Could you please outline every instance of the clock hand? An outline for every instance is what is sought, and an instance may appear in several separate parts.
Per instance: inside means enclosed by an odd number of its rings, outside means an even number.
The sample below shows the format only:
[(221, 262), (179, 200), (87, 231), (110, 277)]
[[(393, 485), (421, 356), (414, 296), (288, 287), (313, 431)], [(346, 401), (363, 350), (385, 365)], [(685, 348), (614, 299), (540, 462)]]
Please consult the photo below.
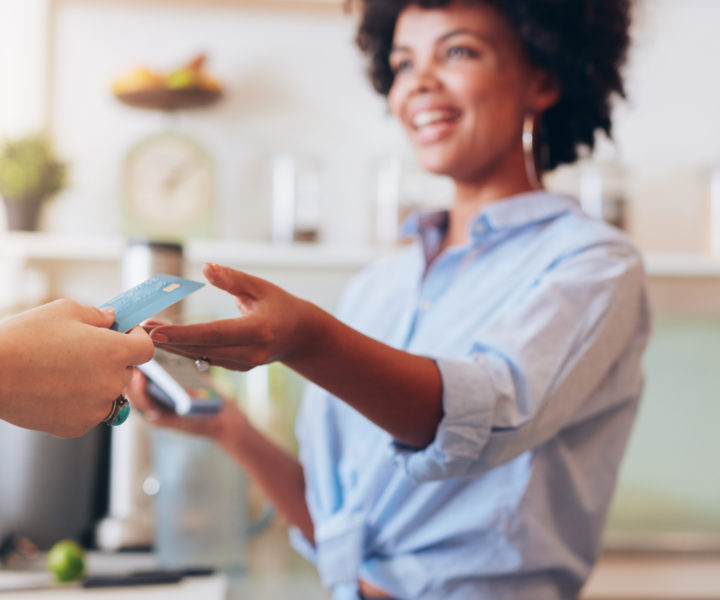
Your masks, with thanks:
[(175, 166), (172, 170), (166, 177), (164, 181), (164, 185), (166, 193), (172, 193), (179, 183), (186, 175), (187, 172), (192, 165), (192, 160), (186, 160)]

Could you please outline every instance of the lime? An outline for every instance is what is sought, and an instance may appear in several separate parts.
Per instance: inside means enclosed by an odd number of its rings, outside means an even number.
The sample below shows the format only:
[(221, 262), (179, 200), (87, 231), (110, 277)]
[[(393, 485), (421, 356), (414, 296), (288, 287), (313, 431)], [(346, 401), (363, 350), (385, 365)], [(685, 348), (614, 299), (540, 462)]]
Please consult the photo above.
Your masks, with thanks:
[(48, 554), (47, 561), (48, 568), (54, 575), (56, 580), (60, 582), (67, 582), (77, 580), (83, 576), (85, 569), (85, 556), (84, 549), (75, 541), (68, 539), (64, 539), (53, 545)]

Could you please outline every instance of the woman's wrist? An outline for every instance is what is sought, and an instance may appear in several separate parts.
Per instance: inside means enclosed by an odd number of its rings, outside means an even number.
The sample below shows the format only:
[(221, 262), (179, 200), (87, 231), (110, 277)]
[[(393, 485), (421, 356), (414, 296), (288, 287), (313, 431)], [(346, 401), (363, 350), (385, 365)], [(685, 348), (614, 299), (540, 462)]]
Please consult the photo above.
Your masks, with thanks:
[(318, 347), (327, 350), (327, 340), (331, 323), (333, 317), (313, 303), (303, 300), (301, 305), (297, 328), (295, 332), (295, 342), (292, 346), (292, 350), (282, 358), (282, 362), (287, 366), (294, 369), (299, 365), (313, 360), (314, 356), (318, 354)]

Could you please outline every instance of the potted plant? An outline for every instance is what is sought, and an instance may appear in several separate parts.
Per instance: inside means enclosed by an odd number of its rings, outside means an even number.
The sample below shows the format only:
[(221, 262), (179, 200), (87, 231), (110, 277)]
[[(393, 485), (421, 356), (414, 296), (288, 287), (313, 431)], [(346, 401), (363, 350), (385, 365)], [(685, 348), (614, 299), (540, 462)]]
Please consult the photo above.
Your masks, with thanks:
[(47, 137), (41, 134), (34, 134), (20, 138), (6, 141), (0, 145), (0, 195), (4, 200), (7, 212), (8, 230), (35, 230), (40, 209), (43, 203), (65, 188), (67, 180), (67, 164), (58, 159)]

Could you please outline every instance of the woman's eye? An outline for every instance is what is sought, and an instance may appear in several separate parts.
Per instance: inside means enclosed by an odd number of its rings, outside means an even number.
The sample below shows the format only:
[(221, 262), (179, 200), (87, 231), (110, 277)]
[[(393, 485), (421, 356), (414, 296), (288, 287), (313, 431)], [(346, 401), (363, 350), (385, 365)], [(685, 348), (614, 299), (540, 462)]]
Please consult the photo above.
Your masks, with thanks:
[(412, 62), (408, 59), (401, 60), (394, 62), (391, 66), (391, 70), (393, 74), (397, 74), (400, 72), (409, 70), (412, 66)]
[(453, 46), (447, 49), (446, 54), (448, 58), (475, 58), (479, 56), (479, 52), (474, 49), (468, 47), (460, 46)]

